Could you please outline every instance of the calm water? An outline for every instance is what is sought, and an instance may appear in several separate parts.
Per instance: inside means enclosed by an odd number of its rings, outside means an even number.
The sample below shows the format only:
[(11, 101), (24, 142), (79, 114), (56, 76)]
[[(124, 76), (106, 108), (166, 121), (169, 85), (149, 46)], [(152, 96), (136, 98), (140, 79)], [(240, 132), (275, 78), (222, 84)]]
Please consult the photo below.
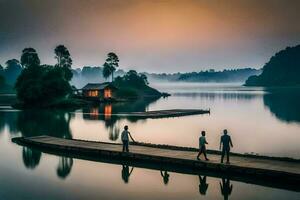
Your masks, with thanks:
[[(125, 124), (129, 125), (132, 134), (137, 141), (197, 147), (197, 139), (201, 130), (206, 130), (210, 149), (218, 149), (220, 133), (226, 127), (229, 131), (235, 144), (233, 151), (244, 153), (256, 153), (264, 155), (281, 156), (300, 158), (300, 93), (296, 90), (268, 90), (261, 88), (248, 88), (232, 85), (164, 84), (156, 84), (155, 87), (173, 94), (170, 98), (162, 99), (154, 99), (125, 104), (102, 105), (73, 112), (49, 111), (19, 111), (13, 110), (6, 106), (0, 108), (0, 199), (97, 199), (101, 198), (110, 199), (197, 199), (201, 198), (210, 199), (264, 199), (300, 199), (300, 193), (238, 182), (226, 179), (206, 177), (206, 181), (194, 175), (171, 173), (164, 180), (160, 171), (103, 163), (93, 162), (50, 155), (26, 148), (21, 147), (11, 143), (11, 138), (18, 136), (50, 135), (60, 137), (115, 142), (120, 142), (120, 132)], [(152, 119), (140, 119), (129, 115), (118, 115), (119, 112), (155, 110), (173, 108), (192, 108), (211, 109), (211, 114), (174, 118)]]

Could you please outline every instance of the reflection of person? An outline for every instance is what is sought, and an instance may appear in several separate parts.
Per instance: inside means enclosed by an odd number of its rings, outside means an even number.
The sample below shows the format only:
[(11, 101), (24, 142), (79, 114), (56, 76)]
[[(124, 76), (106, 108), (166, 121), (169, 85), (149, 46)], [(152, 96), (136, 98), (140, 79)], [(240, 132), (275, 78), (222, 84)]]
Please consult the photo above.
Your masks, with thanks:
[(208, 144), (205, 137), (205, 131), (202, 131), (201, 134), (202, 135), (199, 139), (199, 152), (197, 156), (197, 160), (200, 160), (200, 156), (203, 152), (206, 161), (210, 160), (207, 158), (206, 149), (206, 144)]
[(131, 135), (129, 131), (128, 130), (128, 126), (126, 126), (128, 125), (124, 126), (124, 129), (121, 135), (121, 139), (123, 144), (123, 150), (121, 151), (125, 152), (129, 152), (129, 136), (133, 142), (134, 140)]
[(122, 178), (124, 182), (124, 183), (128, 183), (129, 181), (129, 177), (133, 171), (134, 167), (131, 168), (130, 173), (129, 170), (129, 166), (127, 165), (122, 165)]
[(227, 159), (227, 164), (229, 164), (229, 160), (230, 146), (233, 147), (232, 141), (230, 135), (229, 137), (228, 132), (226, 129), (223, 132), (224, 134), (225, 135), (221, 136), (220, 143), (220, 149), (221, 151), (221, 147), (222, 145), (222, 150), (221, 163), (223, 163), (224, 157), (226, 153)]
[(206, 194), (208, 187), (209, 184), (206, 183), (206, 176), (203, 176), (203, 179), (199, 174), (199, 182), (200, 180), (199, 187), (199, 193), (202, 195), (206, 195)]
[(162, 172), (164, 171), (160, 171), (162, 178), (163, 176), (163, 181), (165, 185), (167, 185), (169, 181), (169, 175), (167, 171)]
[(232, 192), (233, 186), (234, 185), (230, 184), (230, 179), (228, 179), (222, 178), (222, 184), (220, 181), (219, 185), (220, 184), (221, 195), (222, 194), (224, 198), (224, 200), (228, 200), (228, 198), (231, 194)]

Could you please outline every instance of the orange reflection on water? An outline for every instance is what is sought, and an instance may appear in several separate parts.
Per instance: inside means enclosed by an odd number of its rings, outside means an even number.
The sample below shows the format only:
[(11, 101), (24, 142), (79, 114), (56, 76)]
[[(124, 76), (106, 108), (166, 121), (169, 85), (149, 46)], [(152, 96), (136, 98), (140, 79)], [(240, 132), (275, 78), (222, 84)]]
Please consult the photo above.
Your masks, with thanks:
[(91, 120), (92, 119), (98, 119), (99, 113), (99, 112), (98, 108), (91, 108), (90, 113)]
[(111, 119), (112, 111), (112, 105), (110, 104), (106, 105), (105, 104), (104, 110), (104, 114), (105, 120), (110, 120)]

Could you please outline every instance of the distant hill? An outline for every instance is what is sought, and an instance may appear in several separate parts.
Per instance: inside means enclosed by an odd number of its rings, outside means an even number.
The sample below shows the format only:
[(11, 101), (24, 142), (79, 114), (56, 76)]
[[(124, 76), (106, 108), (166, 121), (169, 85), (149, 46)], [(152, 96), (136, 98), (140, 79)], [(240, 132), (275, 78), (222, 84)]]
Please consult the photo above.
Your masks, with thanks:
[(294, 47), (288, 47), (272, 56), (268, 63), (264, 64), (262, 75), (256, 75), (249, 77), (245, 83), (246, 86), (300, 86), (300, 45), (298, 45)]
[(237, 69), (218, 71), (213, 70), (213, 69), (206, 71), (194, 72), (184, 73), (164, 74), (166, 73), (161, 74), (151, 73), (143, 73), (146, 74), (149, 80), (164, 81), (172, 81), (193, 82), (217, 82), (221, 83), (232, 82), (244, 82), (248, 79), (247, 78), (253, 75), (257, 75), (263, 72), (259, 69), (248, 68), (245, 68), (241, 69)]

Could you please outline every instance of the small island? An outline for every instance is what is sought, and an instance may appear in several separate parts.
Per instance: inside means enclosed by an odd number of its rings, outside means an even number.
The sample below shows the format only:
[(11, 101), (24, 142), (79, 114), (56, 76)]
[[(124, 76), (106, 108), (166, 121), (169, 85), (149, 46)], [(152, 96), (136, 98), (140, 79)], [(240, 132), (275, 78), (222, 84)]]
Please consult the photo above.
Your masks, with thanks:
[(245, 83), (245, 86), (253, 86), (276, 87), (295, 87), (300, 86), (300, 45), (293, 47), (287, 47), (286, 49), (282, 50), (274, 55), (269, 61), (269, 62), (265, 64), (263, 68), (263, 72), (259, 75), (254, 75), (249, 77)]
[(102, 83), (89, 83), (79, 90), (77, 87), (71, 85), (70, 82), (73, 76), (73, 72), (71, 68), (72, 64), (71, 56), (69, 50), (63, 45), (59, 45), (54, 49), (55, 57), (57, 60), (57, 64), (51, 65), (41, 64), (38, 54), (34, 48), (25, 48), (22, 52), (20, 65), (22, 66), (22, 70), (16, 80), (15, 87), (18, 102), (12, 106), (19, 109), (32, 108), (76, 108), (85, 106), (97, 102), (108, 102), (133, 100), (141, 98), (167, 96), (168, 94), (159, 92), (159, 91), (149, 86), (149, 83), (146, 75), (138, 73), (134, 70), (130, 70), (122, 76), (118, 76), (114, 79), (114, 73), (119, 66), (119, 58), (114, 52), (108, 53), (106, 61), (103, 65), (103, 76), (106, 80), (111, 77), (111, 82), (106, 81)]

